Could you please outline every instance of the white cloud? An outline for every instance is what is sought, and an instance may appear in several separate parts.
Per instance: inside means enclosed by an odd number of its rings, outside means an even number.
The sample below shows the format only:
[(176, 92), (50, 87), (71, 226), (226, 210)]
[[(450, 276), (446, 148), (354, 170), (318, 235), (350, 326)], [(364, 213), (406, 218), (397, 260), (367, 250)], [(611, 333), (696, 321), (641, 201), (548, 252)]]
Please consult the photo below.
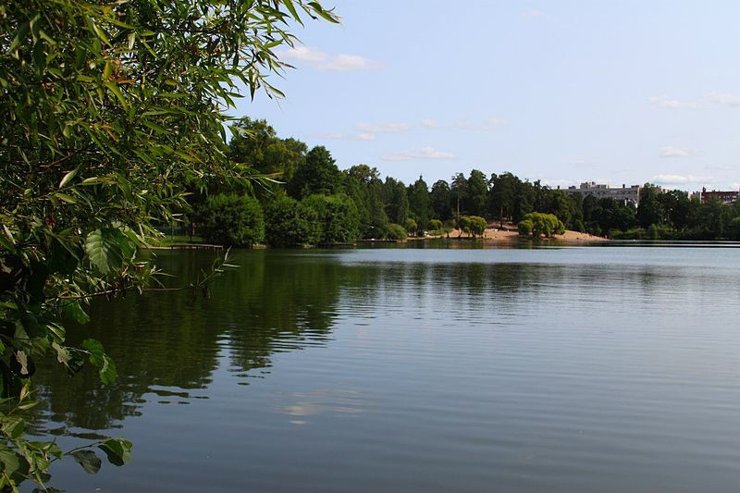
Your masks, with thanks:
[(492, 117), (494, 118), (489, 118), (482, 121), (462, 120), (458, 121), (453, 124), (454, 127), (463, 130), (489, 131), (493, 130), (507, 122), (500, 118)]
[(665, 95), (651, 97), (649, 100), (652, 104), (665, 108), (676, 109), (699, 109), (713, 106), (740, 107), (740, 94), (736, 93), (726, 93), (712, 92), (704, 95), (704, 97), (696, 101), (679, 100)]
[(399, 133), (407, 131), (412, 127), (408, 124), (400, 122), (388, 122), (372, 123), (360, 122), (355, 124), (356, 132), (347, 133), (339, 132), (331, 132), (320, 134), (318, 137), (335, 140), (366, 141), (373, 141), (377, 139), (378, 134)]
[(671, 98), (667, 96), (663, 95), (661, 96), (656, 96), (649, 98), (650, 102), (658, 106), (666, 108), (677, 109), (697, 109), (703, 107), (699, 102), (689, 101), (683, 101)]
[(740, 106), (740, 94), (724, 93), (711, 93), (707, 95), (707, 98), (710, 102), (723, 106), (737, 107)]
[(388, 153), (382, 156), (382, 159), (388, 161), (405, 161), (418, 159), (427, 160), (445, 160), (454, 159), (455, 155), (452, 153), (438, 150), (432, 147), (424, 147), (417, 150), (409, 150), (392, 153)]
[(334, 140), (364, 141), (370, 141), (375, 140), (376, 136), (373, 134), (361, 133), (357, 134), (353, 133), (329, 132), (318, 134), (319, 138)]
[(688, 157), (697, 153), (694, 149), (676, 147), (672, 146), (665, 146), (660, 149), (660, 157), (668, 158), (681, 157)]
[(713, 180), (711, 176), (676, 175), (671, 174), (663, 174), (654, 176), (651, 180), (651, 182), (661, 185), (691, 185), (704, 184)]
[(362, 56), (349, 54), (331, 54), (314, 48), (302, 46), (297, 46), (284, 51), (281, 54), (284, 59), (304, 62), (319, 70), (334, 71), (353, 71), (374, 69), (379, 67), (378, 63)]
[(545, 13), (541, 10), (534, 8), (528, 8), (524, 13), (525, 16), (530, 17), (544, 17)]
[(421, 126), (425, 128), (434, 129), (453, 129), (471, 131), (492, 131), (506, 123), (506, 120), (496, 117), (492, 117), (482, 120), (463, 119), (454, 121), (448, 124), (439, 123), (436, 119), (429, 118), (421, 120)]
[(339, 54), (331, 57), (327, 62), (320, 65), (319, 68), (326, 70), (341, 71), (350, 71), (365, 70), (377, 68), (377, 64), (374, 62), (364, 57), (357, 55)]
[(355, 126), (359, 131), (372, 134), (387, 133), (398, 133), (407, 131), (410, 129), (410, 125), (402, 122), (388, 122), (374, 123), (358, 122)]

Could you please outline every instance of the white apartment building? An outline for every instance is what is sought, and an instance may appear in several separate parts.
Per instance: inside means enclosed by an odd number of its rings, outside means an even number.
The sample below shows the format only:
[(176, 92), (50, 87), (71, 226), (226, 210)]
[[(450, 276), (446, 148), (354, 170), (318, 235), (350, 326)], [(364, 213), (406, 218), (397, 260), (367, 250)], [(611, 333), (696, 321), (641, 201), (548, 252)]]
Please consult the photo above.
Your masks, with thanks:
[(571, 186), (566, 191), (571, 194), (579, 194), (583, 196), (593, 195), (598, 198), (610, 198), (615, 200), (622, 201), (626, 204), (631, 202), (636, 208), (639, 204), (640, 191), (642, 187), (639, 185), (633, 185), (627, 188), (624, 184), (620, 187), (610, 187), (605, 184), (599, 184), (592, 182), (582, 182), (579, 187)]

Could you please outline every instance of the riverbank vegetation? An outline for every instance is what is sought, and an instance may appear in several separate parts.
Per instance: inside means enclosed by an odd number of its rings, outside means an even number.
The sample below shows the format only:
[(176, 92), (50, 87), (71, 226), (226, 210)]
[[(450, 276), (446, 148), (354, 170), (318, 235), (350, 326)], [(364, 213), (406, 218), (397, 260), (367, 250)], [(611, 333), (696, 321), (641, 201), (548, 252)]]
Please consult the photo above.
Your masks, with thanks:
[[(265, 221), (265, 233), (271, 246), (323, 245), (349, 243), (359, 240), (401, 240), (406, 237), (443, 236), (456, 229), (470, 237), (481, 236), (487, 227), (504, 227), (508, 223), (518, 224), (523, 236), (550, 237), (567, 229), (617, 239), (687, 239), (706, 240), (729, 239), (740, 240), (740, 204), (724, 205), (718, 202), (703, 203), (680, 190), (664, 191), (648, 183), (642, 188), (639, 207), (617, 200), (569, 193), (520, 178), (509, 172), (488, 175), (479, 170), (455, 174), (450, 181), (439, 180), (429, 186), (422, 177), (408, 185), (392, 177), (382, 179), (377, 169), (365, 164), (357, 164), (341, 171), (327, 147), (319, 146), (312, 148), (294, 138), (280, 138), (267, 121), (244, 118), (238, 124), (239, 132), (229, 143), (229, 157), (235, 162), (271, 176), (273, 180), (253, 192), (264, 211), (282, 209), (283, 218)], [(194, 225), (193, 232), (199, 232), (199, 210), (207, 204), (207, 196), (194, 189), (198, 198), (190, 201), (190, 209), (184, 211), (185, 220)], [(309, 234), (305, 221), (309, 217), (319, 217), (314, 234)], [(288, 211), (299, 204), (301, 211)]]

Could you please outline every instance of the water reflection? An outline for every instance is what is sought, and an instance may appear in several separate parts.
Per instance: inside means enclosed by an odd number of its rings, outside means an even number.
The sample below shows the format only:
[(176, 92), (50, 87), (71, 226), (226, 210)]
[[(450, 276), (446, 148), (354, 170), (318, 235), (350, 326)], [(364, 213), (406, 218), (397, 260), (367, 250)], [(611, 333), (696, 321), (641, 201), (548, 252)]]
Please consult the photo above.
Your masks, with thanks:
[[(119, 382), (103, 387), (91, 371), (72, 378), (41, 369), (39, 391), (50, 406), (38, 415), (38, 424), (54, 434), (88, 438), (116, 427), (136, 443), (135, 465), (97, 477), (105, 491), (432, 491), (488, 491), (493, 483), (508, 491), (644, 491), (647, 483), (662, 491), (678, 491), (682, 485), (737, 486), (737, 442), (726, 431), (739, 427), (740, 391), (736, 378), (740, 340), (731, 325), (740, 305), (740, 256), (729, 251), (609, 248), (548, 250), (445, 250), (396, 248), (384, 250), (238, 252), (233, 259), (240, 267), (214, 282), (209, 299), (187, 291), (160, 293), (95, 304), (90, 326), (69, 330), (72, 342), (91, 335), (100, 339), (119, 365)], [(211, 263), (212, 255), (204, 252), (167, 252), (160, 261), (178, 279), (191, 279)], [(73, 487), (78, 475), (65, 472)], [(155, 483), (168, 470), (167, 481)]]
[[(155, 293), (107, 302), (96, 302), (90, 309), (92, 321), (87, 327), (69, 329), (69, 341), (75, 345), (84, 337), (99, 338), (118, 364), (119, 380), (115, 385), (101, 386), (92, 370), (71, 378), (57, 371), (40, 370), (38, 391), (48, 406), (46, 418), (83, 431), (116, 428), (126, 417), (139, 415), (143, 404), (152, 399), (161, 404), (182, 403), (209, 396), (207, 390), (216, 369), (223, 365), (247, 383), (251, 377), (264, 376), (277, 353), (325, 345), (340, 314), (340, 306), (361, 324), (363, 316), (372, 316), (377, 305), (417, 320), (439, 313), (437, 319), (448, 317), (457, 322), (495, 324), (519, 311), (523, 291), (530, 303), (557, 302), (558, 287), (567, 298), (567, 286), (603, 288), (620, 276), (619, 283), (640, 286), (648, 297), (654, 283), (669, 273), (655, 269), (632, 268), (611, 273), (607, 279), (601, 266), (587, 265), (575, 266), (533, 263), (435, 262), (338, 262), (339, 253), (309, 252), (239, 252), (234, 261), (240, 266), (212, 284), (210, 298), (188, 291)], [(201, 252), (162, 253), (160, 262), (175, 280), (192, 279), (209, 266), (214, 255)], [(489, 310), (495, 316), (484, 319), (479, 315)], [(452, 299), (456, 302), (442, 307), (439, 301)], [(323, 409), (322, 405), (306, 404), (308, 409)], [(60, 434), (59, 425), (50, 425)], [(225, 353), (228, 362), (219, 361)], [(545, 292), (547, 300), (539, 298)]]

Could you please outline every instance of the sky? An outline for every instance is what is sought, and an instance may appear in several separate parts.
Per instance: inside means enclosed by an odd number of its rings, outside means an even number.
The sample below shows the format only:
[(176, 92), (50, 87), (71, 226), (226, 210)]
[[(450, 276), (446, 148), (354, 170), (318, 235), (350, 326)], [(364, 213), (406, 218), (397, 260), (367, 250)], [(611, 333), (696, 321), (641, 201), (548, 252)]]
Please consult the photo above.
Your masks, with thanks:
[(591, 180), (616, 186), (649, 183), (686, 190), (740, 189), (740, 3), (736, 0), (687, 1), (633, 0), (467, 0), (463, 2), (434, 0), (325, 0), (342, 19), (340, 26), (317, 21), (293, 29), (303, 43), (280, 53), (295, 68), (272, 80), (287, 96), (277, 101), (262, 95), (241, 100), (234, 114), (266, 119), (281, 137), (296, 137), (311, 146), (325, 145), (343, 170), (359, 163), (376, 167), (383, 177), (392, 176), (410, 184), (421, 175), (430, 186), (434, 181), (477, 168), (487, 174), (509, 171), (523, 178), (562, 188)]

